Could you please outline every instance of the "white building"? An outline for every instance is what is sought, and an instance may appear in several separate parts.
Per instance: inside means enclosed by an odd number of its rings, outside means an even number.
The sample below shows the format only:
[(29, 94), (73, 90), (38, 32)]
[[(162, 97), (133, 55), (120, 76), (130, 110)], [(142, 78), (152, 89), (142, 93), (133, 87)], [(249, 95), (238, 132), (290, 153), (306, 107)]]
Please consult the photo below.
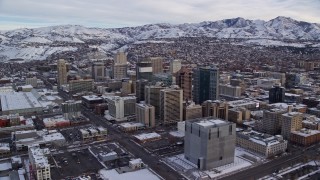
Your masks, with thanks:
[(242, 130), (237, 132), (237, 136), (236, 139), (237, 145), (244, 148), (263, 155), (267, 157), (270, 157), (285, 152), (287, 148), (287, 141), (283, 139), (282, 135), (278, 135), (274, 136), (257, 132), (252, 130)]
[(181, 60), (176, 59), (170, 62), (170, 71), (172, 74), (176, 73), (181, 69), (182, 65), (181, 64)]
[(106, 98), (108, 105), (109, 113), (115, 120), (120, 121), (126, 120), (132, 116), (136, 115), (135, 114), (136, 97), (134, 96), (118, 97), (120, 96), (109, 96), (111, 97), (106, 97)]
[(49, 164), (47, 156), (51, 153), (50, 152), (48, 148), (42, 149), (41, 150), (39, 146), (31, 146), (28, 151), (30, 163), (31, 165), (29, 171), (31, 172), (30, 174), (34, 177), (29, 179), (46, 180), (51, 180), (50, 164)]

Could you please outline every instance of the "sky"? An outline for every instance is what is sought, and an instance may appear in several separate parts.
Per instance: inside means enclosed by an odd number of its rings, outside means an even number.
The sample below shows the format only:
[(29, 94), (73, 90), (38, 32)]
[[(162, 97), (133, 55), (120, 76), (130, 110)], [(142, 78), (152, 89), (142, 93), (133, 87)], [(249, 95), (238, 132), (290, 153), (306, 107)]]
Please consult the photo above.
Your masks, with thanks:
[(320, 23), (320, 0), (0, 0), (0, 30), (5, 30), (21, 28), (31, 28), (58, 25), (70, 24), (91, 27), (111, 28), (133, 26), (156, 23), (169, 23), (173, 24), (188, 23), (195, 23), (205, 21), (213, 21), (231, 18), (242, 17), (248, 19), (256, 19), (269, 20), (279, 16), (283, 16), (290, 17), (297, 20)]

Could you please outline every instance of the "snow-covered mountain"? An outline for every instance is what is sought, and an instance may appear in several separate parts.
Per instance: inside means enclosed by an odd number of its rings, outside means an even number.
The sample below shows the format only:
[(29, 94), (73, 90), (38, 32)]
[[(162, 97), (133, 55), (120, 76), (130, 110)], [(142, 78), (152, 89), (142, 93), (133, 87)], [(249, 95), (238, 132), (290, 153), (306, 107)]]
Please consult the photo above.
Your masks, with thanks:
[(319, 47), (320, 37), (320, 24), (304, 22), (285, 17), (278, 17), (269, 21), (257, 20), (247, 20), (242, 18), (228, 19), (217, 21), (207, 21), (199, 23), (174, 25), (168, 24), (153, 24), (135, 27), (115, 28), (111, 29), (91, 28), (75, 25), (54, 26), (41, 28), (29, 29), (21, 29), (6, 31), (0, 31), (0, 60), (6, 60), (14, 58), (20, 58), (28, 60), (42, 60), (47, 58), (50, 54), (67, 51), (76, 51), (81, 47), (93, 47), (97, 48), (102, 52), (108, 52), (121, 47), (127, 44), (149, 40), (156, 40), (162, 38), (195, 37), (237, 38), (244, 39), (243, 44), (278, 45), (290, 45), (290, 43), (284, 41), (294, 41), (293, 45), (303, 46), (309, 42), (313, 43), (315, 47)]

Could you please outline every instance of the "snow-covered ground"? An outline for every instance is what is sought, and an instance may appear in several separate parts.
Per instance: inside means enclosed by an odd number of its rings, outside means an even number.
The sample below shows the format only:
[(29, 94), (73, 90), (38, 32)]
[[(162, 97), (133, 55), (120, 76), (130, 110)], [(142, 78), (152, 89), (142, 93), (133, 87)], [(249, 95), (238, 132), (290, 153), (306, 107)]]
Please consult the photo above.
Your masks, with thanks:
[(181, 138), (185, 136), (185, 133), (180, 131), (173, 131), (169, 132), (169, 134), (175, 137)]
[[(254, 164), (255, 162), (260, 163), (265, 161), (265, 158), (259, 155), (254, 154), (244, 149), (240, 148), (237, 147), (235, 153), (235, 158), (233, 163), (222, 166), (209, 170), (205, 171), (201, 171), (197, 169), (197, 165), (185, 159), (184, 154), (174, 155), (176, 156), (168, 157), (163, 159), (163, 162), (170, 166), (172, 168), (181, 173), (186, 177), (190, 179), (194, 179), (200, 177), (205, 177), (216, 178), (224, 176), (231, 173), (243, 170), (244, 168), (248, 168)], [(257, 159), (254, 163), (253, 159)]]
[(127, 180), (131, 179), (138, 180), (160, 180), (158, 177), (149, 170), (147, 169), (143, 169), (131, 172), (128, 172), (120, 174), (114, 169), (110, 170), (103, 169), (99, 171), (100, 177), (105, 180)]

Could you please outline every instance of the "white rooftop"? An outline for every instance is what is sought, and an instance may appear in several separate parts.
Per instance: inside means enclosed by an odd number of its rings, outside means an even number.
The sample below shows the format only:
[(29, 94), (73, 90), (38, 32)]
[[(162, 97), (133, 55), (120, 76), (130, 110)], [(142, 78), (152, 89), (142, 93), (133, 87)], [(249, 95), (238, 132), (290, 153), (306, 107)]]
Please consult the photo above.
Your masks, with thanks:
[(42, 106), (34, 95), (30, 92), (12, 92), (10, 93), (0, 93), (1, 103), (2, 111), (16, 110), (23, 109), (38, 108), (42, 108)]
[(227, 122), (219, 119), (214, 119), (210, 120), (202, 120), (196, 123), (199, 125), (205, 127), (211, 126), (215, 126), (219, 125), (228, 124)]
[(160, 138), (162, 136), (158, 134), (154, 132), (152, 133), (145, 133), (133, 136), (142, 141), (145, 140), (156, 138)]
[(160, 180), (160, 178), (159, 178), (149, 170), (147, 169), (143, 169), (131, 172), (128, 172), (120, 174), (114, 169), (110, 170), (103, 169), (99, 171), (99, 173), (103, 179), (117, 180), (132, 179), (132, 180), (136, 179), (143, 180)]

